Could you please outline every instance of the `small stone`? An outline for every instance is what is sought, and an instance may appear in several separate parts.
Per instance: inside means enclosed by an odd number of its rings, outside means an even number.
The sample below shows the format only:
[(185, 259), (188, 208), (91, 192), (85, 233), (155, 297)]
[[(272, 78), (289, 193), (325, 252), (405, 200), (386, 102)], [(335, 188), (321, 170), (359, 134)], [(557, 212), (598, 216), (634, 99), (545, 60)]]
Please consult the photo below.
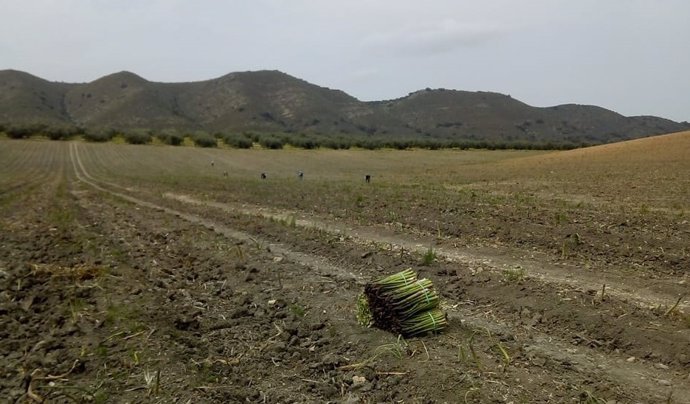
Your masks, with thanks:
[(658, 378), (657, 383), (664, 386), (671, 386), (671, 382), (667, 380), (659, 379)]
[(630, 363), (631, 363), (636, 361), (636, 357), (632, 356), (626, 359), (626, 361)]
[(273, 258), (273, 262), (278, 263), (282, 262), (284, 259), (284, 258), (280, 256), (277, 256)]
[(668, 370), (669, 368), (668, 366), (661, 363), (658, 363), (654, 365), (656, 369)]
[(356, 375), (352, 377), (353, 384), (356, 385), (362, 384), (366, 382), (367, 381), (365, 377)]

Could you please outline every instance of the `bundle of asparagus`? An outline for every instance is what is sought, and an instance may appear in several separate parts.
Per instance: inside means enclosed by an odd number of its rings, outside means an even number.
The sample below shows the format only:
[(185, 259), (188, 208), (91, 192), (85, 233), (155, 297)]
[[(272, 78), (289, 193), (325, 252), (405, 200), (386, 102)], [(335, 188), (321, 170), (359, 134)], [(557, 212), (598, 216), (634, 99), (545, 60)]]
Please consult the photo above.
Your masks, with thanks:
[(374, 326), (407, 337), (422, 335), (431, 332), (441, 331), (447, 324), (446, 315), (438, 308), (439, 302), (439, 296), (433, 288), (432, 282), (427, 279), (417, 279), (417, 275), (412, 269), (408, 269), (365, 285), (364, 293), (358, 298), (358, 319), (361, 325)]

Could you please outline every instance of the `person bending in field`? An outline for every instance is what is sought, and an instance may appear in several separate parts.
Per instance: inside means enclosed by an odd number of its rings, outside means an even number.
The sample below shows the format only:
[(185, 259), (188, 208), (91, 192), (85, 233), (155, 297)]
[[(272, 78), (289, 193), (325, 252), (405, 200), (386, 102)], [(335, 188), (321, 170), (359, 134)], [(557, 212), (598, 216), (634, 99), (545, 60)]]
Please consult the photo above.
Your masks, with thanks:
[(369, 174), (365, 175), (365, 181), (366, 183), (370, 183), (371, 181), (371, 175), (367, 175)]
[(298, 171), (298, 178), (301, 180), (303, 180), (304, 176), (304, 173), (302, 171)]
[(267, 177), (268, 176), (264, 173), (261, 173), (261, 179), (266, 179)]

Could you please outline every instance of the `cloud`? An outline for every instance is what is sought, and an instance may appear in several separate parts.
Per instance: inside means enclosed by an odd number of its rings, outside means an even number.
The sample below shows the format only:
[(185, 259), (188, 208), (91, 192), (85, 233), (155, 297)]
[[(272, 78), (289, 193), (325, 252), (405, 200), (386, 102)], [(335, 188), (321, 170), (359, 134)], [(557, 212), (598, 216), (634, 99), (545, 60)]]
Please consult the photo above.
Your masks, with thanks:
[(365, 39), (365, 46), (381, 50), (386, 50), (390, 53), (401, 55), (426, 56), (447, 53), (460, 48), (475, 47), (485, 44), (508, 33), (509, 28), (489, 23), (461, 23), (455, 20), (448, 19), (435, 24), (428, 23), (408, 26), (403, 29), (385, 32), (374, 33)]

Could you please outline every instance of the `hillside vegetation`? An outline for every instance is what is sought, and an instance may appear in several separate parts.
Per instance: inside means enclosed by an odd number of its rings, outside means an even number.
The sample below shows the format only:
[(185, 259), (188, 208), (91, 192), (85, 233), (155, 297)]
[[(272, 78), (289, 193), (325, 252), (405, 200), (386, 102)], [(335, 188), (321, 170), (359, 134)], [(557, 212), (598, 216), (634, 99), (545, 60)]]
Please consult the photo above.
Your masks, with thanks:
[(278, 71), (236, 72), (211, 80), (186, 83), (154, 83), (130, 72), (115, 73), (88, 83), (55, 83), (15, 70), (0, 71), (0, 123), (7, 131), (36, 132), (48, 130), (74, 133), (85, 130), (95, 133), (143, 131), (168, 139), (175, 134), (211, 133), (222, 139), (227, 134), (242, 134), (256, 142), (264, 141), (266, 145), (289, 142), (302, 147), (325, 146), (337, 148), (347, 145), (404, 148), (412, 146), (430, 147), (566, 148), (606, 143), (686, 130), (690, 125), (652, 116), (626, 117), (601, 107), (569, 104), (544, 108), (533, 107), (503, 94), (436, 89), (424, 89), (395, 100), (363, 102), (341, 91), (320, 87)]

